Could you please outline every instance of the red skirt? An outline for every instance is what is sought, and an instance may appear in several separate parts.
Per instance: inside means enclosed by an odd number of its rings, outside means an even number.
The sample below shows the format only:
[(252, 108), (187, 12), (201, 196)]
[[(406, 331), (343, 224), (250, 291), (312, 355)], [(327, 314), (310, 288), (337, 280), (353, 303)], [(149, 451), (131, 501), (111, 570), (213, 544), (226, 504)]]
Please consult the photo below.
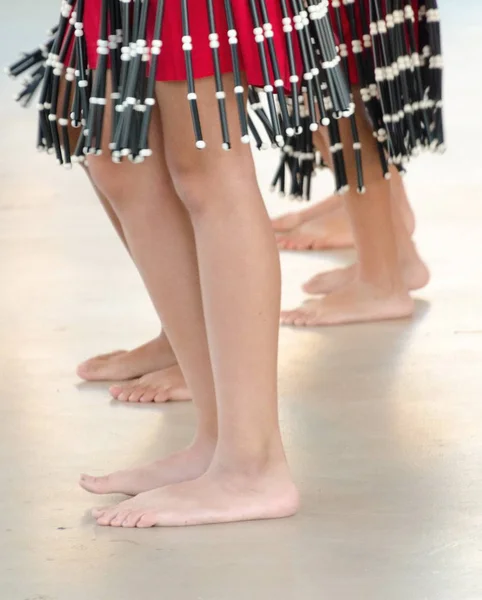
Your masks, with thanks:
[[(181, 11), (181, 0), (166, 0), (162, 32), (163, 50), (159, 60), (156, 80), (161, 81), (184, 81), (186, 77), (185, 59), (181, 44), (183, 35)], [(233, 13), (239, 40), (239, 50), (241, 67), (251, 85), (264, 86), (257, 46), (254, 40), (253, 23), (248, 0), (232, 0)], [(193, 42), (192, 60), (195, 79), (214, 76), (213, 62), (209, 41), (209, 27), (206, 0), (190, 0), (189, 5), (189, 18), (190, 32)], [(274, 37), (281, 78), (287, 82), (290, 75), (282, 23), (281, 5), (279, 0), (265, 0), (270, 22), (273, 27)], [(96, 66), (97, 61), (97, 41), (99, 36), (102, 0), (85, 0), (84, 29), (90, 67)], [(213, 0), (216, 23), (220, 45), (219, 51), (221, 71), (227, 73), (232, 71), (231, 53), (228, 41), (226, 17), (223, 0)], [(341, 12), (342, 28), (341, 34), (347, 46), (349, 78), (352, 84), (358, 84), (358, 74), (351, 44), (352, 39), (350, 25), (343, 8)], [(152, 40), (157, 2), (150, 0), (147, 30), (147, 41), (149, 45)], [(357, 0), (354, 7), (357, 19), (358, 37), (362, 38), (360, 11), (360, 2), (365, 2), (365, 13), (369, 16), (369, 0)], [(301, 55), (295, 43), (296, 62), (298, 73), (302, 73)], [(336, 35), (337, 29), (334, 9), (330, 0), (329, 7)], [(418, 12), (415, 8), (416, 26), (418, 22)]]
[[(183, 31), (182, 27), (181, 0), (166, 0), (162, 31), (163, 48), (159, 59), (156, 80), (161, 81), (184, 81), (186, 77), (185, 57), (182, 48)], [(241, 67), (251, 85), (264, 86), (258, 50), (253, 31), (253, 23), (248, 0), (231, 0), (235, 24), (239, 42), (238, 47)], [(206, 0), (190, 0), (188, 4), (190, 33), (193, 47), (192, 55), (194, 78), (200, 78), (214, 76), (212, 52), (209, 45), (209, 26)], [(274, 34), (273, 38), (276, 48), (277, 59), (282, 79), (288, 83), (290, 74), (285, 40), (283, 30), (281, 6), (279, 0), (265, 0)], [(102, 0), (85, 0), (84, 29), (90, 67), (95, 66), (97, 62), (97, 42), (99, 35)], [(219, 51), (221, 71), (226, 74), (233, 69), (227, 32), (228, 28), (223, 0), (213, 0), (217, 30), (220, 44)], [(150, 0), (147, 30), (147, 41), (149, 45), (152, 40), (157, 2)], [(299, 73), (302, 73), (301, 58), (297, 50), (296, 57)]]

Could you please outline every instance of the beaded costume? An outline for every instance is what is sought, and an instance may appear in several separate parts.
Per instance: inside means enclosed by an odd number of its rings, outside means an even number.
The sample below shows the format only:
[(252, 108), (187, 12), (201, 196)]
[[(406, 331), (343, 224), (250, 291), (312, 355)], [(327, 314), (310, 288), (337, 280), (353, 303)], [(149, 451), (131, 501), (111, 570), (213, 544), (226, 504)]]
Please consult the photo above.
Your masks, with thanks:
[[(213, 102), (219, 104), (219, 142), (229, 151), (231, 135), (225, 107), (226, 92), (221, 74), (232, 72), (243, 144), (250, 141), (250, 132), (258, 148), (270, 144), (281, 148), (282, 158), (273, 183), (289, 195), (309, 197), (312, 173), (319, 162), (311, 135), (322, 125), (328, 127), (336, 189), (343, 192), (347, 185), (342, 144), (337, 119), (350, 118), (358, 177), (358, 192), (364, 190), (361, 146), (358, 137), (350, 86), (358, 86), (377, 140), (382, 171), (387, 177), (389, 162), (401, 168), (423, 148), (444, 149), (442, 113), (442, 66), (439, 13), (436, 0), (63, 0), (60, 20), (43, 46), (25, 55), (8, 69), (12, 76), (29, 73), (17, 100), (26, 105), (39, 88), (39, 114), (38, 147), (55, 153), (59, 163), (69, 166), (89, 154), (100, 154), (106, 103), (112, 104), (112, 134), (109, 147), (114, 160), (144, 161), (150, 154), (148, 134), (156, 81), (186, 81), (196, 146), (201, 150), (206, 146), (197, 106), (196, 79), (214, 76)], [(83, 129), (76, 148), (69, 148), (68, 123)]]

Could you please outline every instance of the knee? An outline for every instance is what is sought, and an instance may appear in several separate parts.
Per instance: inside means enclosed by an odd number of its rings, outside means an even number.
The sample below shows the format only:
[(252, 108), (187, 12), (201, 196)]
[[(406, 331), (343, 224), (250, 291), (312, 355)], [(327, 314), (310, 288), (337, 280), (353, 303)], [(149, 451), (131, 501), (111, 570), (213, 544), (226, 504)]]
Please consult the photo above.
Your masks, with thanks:
[(203, 216), (207, 210), (216, 210), (216, 206), (224, 195), (222, 189), (226, 186), (225, 175), (231, 169), (224, 156), (224, 161), (220, 158), (213, 156), (206, 151), (196, 151), (189, 156), (178, 156), (173, 160), (168, 161), (169, 172), (177, 194), (185, 208), (193, 219)]
[(125, 178), (122, 173), (124, 164), (117, 164), (113, 162), (109, 152), (103, 154), (95, 156), (89, 156), (85, 165), (94, 184), (99, 190), (113, 202), (120, 200), (124, 196), (125, 184)]
[(206, 171), (203, 169), (201, 164), (189, 163), (188, 161), (176, 160), (175, 163), (170, 165), (169, 169), (174, 186), (177, 194), (186, 209), (192, 217), (202, 214), (206, 209), (208, 204), (210, 183)]

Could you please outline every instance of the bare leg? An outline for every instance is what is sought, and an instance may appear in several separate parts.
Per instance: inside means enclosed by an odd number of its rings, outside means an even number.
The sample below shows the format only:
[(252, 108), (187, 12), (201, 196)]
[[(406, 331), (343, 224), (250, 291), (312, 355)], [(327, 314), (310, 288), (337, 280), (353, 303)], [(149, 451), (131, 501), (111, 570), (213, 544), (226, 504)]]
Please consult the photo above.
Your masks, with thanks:
[[(250, 150), (238, 143), (239, 133), (233, 126), (233, 150), (229, 153), (221, 152), (218, 136), (217, 108), (212, 102), (213, 80), (203, 80), (198, 83), (198, 96), (209, 149), (201, 154), (189, 145), (192, 136), (184, 84), (159, 84), (158, 91), (170, 171), (187, 212), (176, 197), (163, 166), (152, 172), (147, 165), (135, 166), (135, 181), (140, 187), (135, 202), (117, 202), (115, 206), (131, 248), (193, 392), (199, 421), (197, 439), (217, 437), (216, 453), (206, 474), (194, 481), (160, 488), (112, 508), (94, 512), (99, 524), (134, 527), (189, 524), (287, 516), (297, 510), (298, 498), (288, 472), (278, 426), (276, 378), (279, 296), (279, 263), (269, 221), (257, 185)], [(235, 100), (229, 95), (228, 106), (231, 123), (236, 123)], [(144, 469), (137, 472), (159, 487), (158, 477)], [(125, 474), (110, 476), (122, 480), (125, 489), (129, 483)], [(234, 89), (233, 79), (226, 76), (226, 89)]]
[[(217, 419), (214, 386), (212, 377), (200, 297), (199, 280), (192, 227), (175, 190), (165, 162), (159, 113), (156, 109), (153, 119), (151, 144), (155, 153), (153, 158), (140, 165), (134, 165), (127, 161), (120, 165), (113, 164), (107, 150), (100, 156), (91, 158), (89, 162), (90, 173), (97, 187), (108, 199), (120, 222), (133, 259), (138, 267), (158, 313), (166, 325), (166, 331), (178, 349), (179, 361), (185, 372), (187, 383), (194, 393), (198, 424), (194, 440), (190, 447), (145, 467), (117, 472), (105, 477), (82, 476), (80, 484), (86, 489), (95, 493), (120, 492), (134, 494), (160, 486), (198, 477), (205, 472), (212, 460), (217, 438)], [(107, 147), (108, 129), (103, 147)], [(106, 122), (111, 122), (107, 115)]]
[[(301, 211), (293, 212), (272, 220), (272, 224), (277, 236), (277, 241), (279, 249), (294, 250), (316, 250), (351, 247), (353, 243), (353, 237), (349, 221), (340, 195), (333, 195), (320, 202)], [(325, 139), (319, 132), (313, 135), (315, 144), (327, 165), (331, 165), (331, 157)]]
[[(353, 234), (347, 213), (344, 209), (342, 197), (335, 195), (309, 208), (302, 211), (285, 215), (273, 221), (273, 226), (277, 234), (278, 248), (288, 250), (318, 250), (351, 247), (354, 243)], [(392, 172), (394, 191), (394, 213), (397, 219), (402, 219), (411, 236), (415, 228), (414, 215), (407, 198), (401, 177), (396, 169), (392, 168)], [(323, 156), (326, 164), (330, 165), (330, 159), (322, 133), (318, 132), (314, 136), (316, 146)], [(354, 163), (354, 156), (347, 154), (345, 159)], [(396, 193), (396, 187), (400, 193)]]
[[(120, 350), (97, 356), (86, 361), (79, 365), (76, 373), (83, 379), (91, 381), (121, 381), (141, 377), (147, 374), (154, 373), (149, 379), (149, 387), (147, 390), (144, 381), (142, 388), (146, 390), (143, 399), (152, 394), (154, 381), (158, 384), (158, 389), (152, 398), (164, 396), (167, 389), (174, 398), (189, 396), (181, 373), (169, 341), (165, 333), (161, 332), (159, 336), (145, 344), (131, 351)], [(89, 170), (86, 166), (84, 170), (98, 198), (118, 236), (126, 249), (130, 253), (122, 226), (109, 200), (97, 187), (90, 174)], [(70, 127), (69, 132), (70, 147), (75, 148), (80, 130)], [(112, 390), (112, 394), (116, 398), (124, 392), (121, 386), (115, 386)], [(139, 389), (132, 389), (132, 384), (129, 397)]]
[[(405, 284), (408, 290), (419, 290), (428, 284), (430, 277), (429, 271), (419, 255), (411, 238), (412, 231), (408, 228), (406, 207), (410, 208), (403, 181), (400, 175), (396, 169), (392, 169), (391, 187), (392, 191), (392, 214), (397, 243), (399, 259)], [(331, 271), (319, 273), (312, 278), (302, 287), (307, 294), (319, 295), (328, 294), (356, 280), (359, 267), (357, 263), (347, 267), (335, 269)], [(415, 223), (412, 216), (411, 223)]]
[[(347, 170), (351, 191), (343, 197), (352, 224), (359, 261), (356, 279), (322, 299), (310, 300), (298, 309), (284, 312), (281, 319), (284, 324), (307, 326), (340, 324), (344, 323), (409, 317), (413, 312), (413, 302), (408, 293), (403, 276), (400, 263), (392, 207), (392, 197), (393, 189), (391, 183), (383, 178), (370, 125), (364, 118), (362, 108), (358, 99), (358, 124), (364, 152), (364, 168), (367, 191), (362, 197), (356, 193), (356, 173), (352, 161), (348, 161)], [(346, 149), (350, 147), (350, 124), (344, 120), (340, 122), (342, 138)]]
[[(213, 100), (214, 88), (212, 79), (198, 80), (197, 91), (208, 149), (201, 153), (194, 149), (184, 84), (158, 84), (158, 95), (165, 135), (166, 156), (177, 190), (189, 213), (195, 235), (204, 313), (218, 409), (218, 442), (212, 463), (206, 474), (197, 480), (154, 490), (110, 509), (101, 509), (94, 512), (99, 524), (129, 527), (149, 527), (157, 525), (180, 525), (281, 517), (293, 514), (298, 507), (298, 497), (289, 474), (279, 432), (277, 404), (277, 353), (280, 286), (279, 262), (269, 220), (258, 188), (250, 148), (240, 144), (235, 101), (230, 93), (227, 102), (232, 132), (233, 149), (228, 154), (221, 150), (217, 109)], [(162, 317), (184, 370), (186, 340), (178, 335), (179, 321), (186, 321), (186, 315), (178, 309), (182, 295), (173, 287), (172, 314), (162, 305)], [(198, 355), (185, 361), (186, 379), (193, 368), (192, 358), (208, 362), (202, 355), (207, 347), (202, 335), (195, 335), (192, 322), (189, 335)], [(226, 91), (234, 88), (233, 77), (224, 76)], [(178, 261), (174, 268), (178, 278), (186, 269)], [(190, 298), (196, 297), (201, 308), (201, 298), (191, 289)], [(213, 411), (213, 407), (204, 406), (200, 413)], [(152, 257), (153, 244), (144, 243)], [(154, 239), (163, 240), (157, 230)], [(156, 263), (158, 274), (162, 254)], [(194, 399), (198, 395), (193, 384)]]

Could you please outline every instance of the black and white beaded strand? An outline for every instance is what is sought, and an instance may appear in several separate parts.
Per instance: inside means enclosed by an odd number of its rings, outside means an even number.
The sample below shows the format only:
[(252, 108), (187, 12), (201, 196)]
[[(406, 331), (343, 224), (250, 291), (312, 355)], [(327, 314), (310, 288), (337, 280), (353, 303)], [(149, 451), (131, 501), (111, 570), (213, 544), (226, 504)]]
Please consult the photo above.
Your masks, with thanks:
[(437, 0), (426, 0), (426, 6), (427, 10), (426, 17), (429, 41), (429, 44), (432, 51), (429, 60), (429, 100), (433, 116), (432, 120), (434, 132), (431, 149), (437, 149), (442, 153), (445, 149), (445, 143), (443, 123), (443, 70), (444, 66), (442, 52), (440, 25), (440, 15)]
[(79, 92), (80, 106), (82, 114), (82, 122), (84, 126), (87, 121), (89, 110), (89, 85), (88, 74), (87, 55), (84, 30), (84, 25), (83, 21), (85, 6), (85, 0), (77, 0), (76, 9), (75, 34), (76, 64), (76, 74), (77, 80), (76, 84)]
[(239, 42), (237, 29), (235, 23), (231, 0), (224, 0), (225, 11), (228, 30), (227, 35), (231, 53), (231, 59), (233, 67), (234, 87), (234, 91), (237, 104), (238, 113), (241, 135), (241, 142), (247, 145), (250, 141), (249, 132), (249, 125), (247, 116), (245, 90), (241, 73), (238, 49)]
[[(121, 156), (125, 157), (129, 156), (132, 160), (136, 160), (138, 149), (132, 146), (139, 146), (139, 141), (131, 139), (139, 136), (132, 136), (137, 107), (141, 104), (137, 95), (137, 91), (140, 84), (139, 79), (143, 74), (142, 64), (148, 51), (146, 38), (147, 32), (148, 0), (136, 0), (132, 26), (133, 41), (129, 43), (130, 51), (130, 58), (126, 81), (126, 86), (123, 103), (123, 110), (121, 116), (121, 121), (118, 125), (122, 131), (122, 135), (120, 139), (120, 150)], [(145, 107), (144, 102), (140, 106)]]
[(274, 89), (270, 80), (269, 66), (265, 44), (266, 40), (257, 7), (256, 0), (249, 0), (251, 14), (253, 25), (253, 31), (255, 42), (257, 46), (263, 82), (263, 89), (266, 95), (271, 122), (271, 126), (274, 134), (274, 140), (278, 146), (282, 147), (284, 144), (284, 138), (282, 134), (274, 95)]
[(188, 91), (187, 97), (189, 102), (197, 149), (205, 149), (206, 144), (203, 137), (195, 87), (195, 83), (192, 60), (192, 53), (193, 49), (192, 38), (190, 34), (188, 7), (188, 0), (181, 0), (182, 24), (183, 33), (182, 42), (182, 48), (184, 52), (186, 68)]
[(57, 57), (52, 74), (50, 109), (48, 117), (53, 144), (57, 159), (59, 164), (64, 164), (68, 167), (72, 166), (69, 153), (64, 149), (64, 153), (62, 153), (62, 147), (58, 125), (63, 130), (62, 137), (64, 140), (67, 127), (64, 120), (60, 121), (58, 117), (59, 110), (60, 92), (61, 82), (63, 78), (65, 70), (65, 62), (69, 53), (74, 55), (73, 48), (75, 25), (75, 20), (71, 18), (60, 50)]
[(108, 0), (102, 0), (101, 9), (101, 19), (99, 35), (97, 43), (97, 62), (92, 90), (89, 100), (90, 107), (86, 129), (86, 145), (84, 149), (84, 154), (100, 154), (106, 100), (105, 96), (108, 60), (109, 53), (108, 30), (108, 25), (109, 11)]
[(43, 79), (45, 72), (45, 64), (48, 56), (51, 51), (56, 38), (56, 33), (59, 26), (55, 26), (54, 28), (47, 32), (47, 40), (37, 48), (29, 52), (22, 54), (22, 56), (4, 70), (7, 75), (15, 79), (22, 75), (25, 75), (20, 84), (21, 88), (15, 97), (15, 101), (19, 103), (23, 107), (28, 107), (31, 102)]
[(139, 155), (142, 157), (147, 157), (152, 155), (152, 151), (148, 146), (148, 137), (152, 114), (153, 107), (155, 106), (155, 94), (156, 78), (159, 59), (162, 51), (163, 43), (161, 38), (162, 34), (165, 5), (165, 0), (158, 0), (157, 5), (155, 22), (152, 42), (150, 51), (151, 57), (150, 69), (147, 82), (144, 103), (146, 108), (143, 115), (140, 132), (139, 149)]
[(261, 17), (263, 21), (263, 29), (268, 49), (274, 80), (274, 87), (276, 91), (278, 106), (280, 110), (281, 121), (284, 135), (291, 137), (296, 134), (291, 122), (291, 117), (288, 110), (287, 102), (285, 92), (285, 83), (281, 76), (281, 74), (276, 49), (274, 42), (274, 37), (273, 26), (269, 18), (268, 9), (265, 0), (258, 0)]
[(287, 52), (290, 77), (291, 99), (292, 122), (295, 132), (298, 136), (302, 132), (300, 112), (300, 78), (297, 72), (294, 46), (293, 31), (294, 31), (292, 18), (288, 8), (287, 0), (281, 0), (281, 6), (283, 18), (282, 22), (286, 48)]
[(52, 137), (50, 121), (48, 117), (52, 103), (53, 74), (67, 29), (69, 24), (73, 9), (74, 0), (63, 0), (61, 7), (61, 12), (56, 34), (56, 38), (45, 63), (45, 71), (40, 94), (39, 100), (37, 105), (39, 118), (39, 128), (40, 132), (39, 141), (39, 149), (46, 149), (48, 153), (53, 149), (54, 141)]
[(383, 174), (386, 179), (390, 177), (387, 158), (385, 150), (386, 140), (386, 130), (383, 121), (383, 116), (377, 94), (377, 87), (374, 80), (373, 62), (371, 52), (372, 45), (368, 29), (363, 29), (364, 26), (368, 27), (368, 21), (365, 15), (365, 9), (363, 3), (360, 9), (360, 22), (362, 34), (362, 39), (359, 35), (358, 20), (355, 11), (355, 0), (343, 0), (343, 4), (348, 17), (351, 38), (352, 52), (355, 58), (361, 97), (374, 129), (374, 134)]
[[(349, 116), (352, 139), (353, 139), (352, 148), (354, 152), (357, 176), (357, 189), (358, 193), (364, 193), (366, 190), (364, 184), (362, 156), (362, 150), (355, 114), (352, 112)], [(337, 25), (339, 44), (339, 50), (342, 64), (347, 82), (349, 79), (348, 50), (347, 41), (344, 34), (341, 11), (341, 0), (332, 0), (332, 5), (335, 11), (335, 17)], [(351, 96), (350, 100), (353, 105), (353, 97)]]
[(220, 63), (219, 48), (219, 35), (217, 31), (214, 7), (213, 0), (206, 0), (209, 26), (209, 44), (211, 51), (214, 69), (215, 87), (216, 91), (215, 95), (217, 100), (220, 120), (222, 137), (222, 146), (224, 150), (229, 150), (231, 145), (226, 107), (226, 94), (224, 88)]
[[(297, 0), (291, 0), (291, 7), (293, 14), (293, 24), (297, 35), (299, 48), (301, 53), (303, 71), (301, 87), (305, 93), (305, 98), (307, 110), (307, 116), (309, 116), (309, 127), (310, 131), (314, 132), (318, 130), (319, 126), (315, 104), (315, 89), (316, 83), (313, 82), (313, 73), (314, 63), (311, 59), (311, 42), (309, 32), (305, 28), (307, 24), (302, 11), (302, 7)], [(319, 103), (320, 111), (324, 110), (322, 109), (323, 103)], [(304, 120), (306, 127), (306, 117)]]

